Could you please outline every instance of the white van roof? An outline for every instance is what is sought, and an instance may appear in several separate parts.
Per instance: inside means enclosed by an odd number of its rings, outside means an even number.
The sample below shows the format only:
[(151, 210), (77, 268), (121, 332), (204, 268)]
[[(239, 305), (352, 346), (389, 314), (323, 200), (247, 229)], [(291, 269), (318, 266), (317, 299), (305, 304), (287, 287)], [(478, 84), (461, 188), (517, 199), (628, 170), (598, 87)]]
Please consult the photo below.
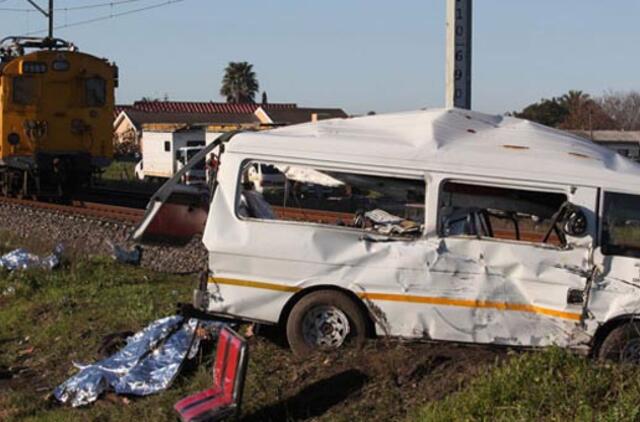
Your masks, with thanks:
[(459, 109), (428, 109), (417, 111), (343, 119), (334, 119), (285, 127), (261, 132), (247, 132), (236, 135), (226, 151), (245, 154), (257, 159), (304, 159), (329, 163), (339, 163), (353, 167), (372, 166), (384, 168), (388, 171), (402, 173), (402, 169), (425, 171), (443, 171), (460, 174), (470, 174), (602, 187), (628, 191), (640, 191), (640, 166), (608, 149), (566, 132), (553, 129), (522, 119), (498, 115), (491, 115)]

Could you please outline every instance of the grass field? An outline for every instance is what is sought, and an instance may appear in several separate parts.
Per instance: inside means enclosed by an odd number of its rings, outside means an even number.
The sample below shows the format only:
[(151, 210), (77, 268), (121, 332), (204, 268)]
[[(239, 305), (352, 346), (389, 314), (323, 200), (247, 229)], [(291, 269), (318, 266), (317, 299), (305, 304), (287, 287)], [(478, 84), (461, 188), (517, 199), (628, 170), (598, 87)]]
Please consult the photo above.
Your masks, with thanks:
[[(369, 342), (362, 352), (348, 351), (314, 356), (303, 362), (296, 361), (277, 335), (265, 330), (250, 339), (250, 357), (242, 420), (264, 421), (279, 420), (366, 421), (535, 420), (640, 420), (640, 371), (637, 367), (598, 363), (560, 350), (522, 353), (458, 346), (378, 340)], [(192, 277), (167, 275), (117, 264), (105, 257), (66, 263), (57, 270), (0, 273), (0, 420), (57, 421), (120, 420), (151, 421), (174, 420), (172, 406), (178, 399), (209, 386), (213, 345), (208, 345), (199, 358), (181, 373), (171, 388), (159, 394), (143, 398), (124, 397), (108, 394), (89, 406), (77, 409), (59, 405), (50, 396), (53, 389), (76, 371), (71, 362), (93, 362), (103, 357), (99, 351), (104, 336), (116, 332), (138, 330), (157, 318), (174, 314), (174, 303), (188, 300), (195, 281)], [(4, 250), (11, 246), (2, 242)]]
[(408, 420), (413, 422), (422, 421), (459, 421), (463, 420), (488, 421), (640, 421), (640, 367), (612, 364), (600, 364), (558, 349), (553, 349), (544, 352), (523, 354), (510, 358), (503, 363), (490, 368), (463, 390), (448, 396), (444, 400), (433, 402), (421, 408)]
[(130, 181), (135, 180), (135, 167), (136, 163), (133, 161), (121, 161), (115, 160), (107, 167), (102, 175), (102, 178), (107, 180)]

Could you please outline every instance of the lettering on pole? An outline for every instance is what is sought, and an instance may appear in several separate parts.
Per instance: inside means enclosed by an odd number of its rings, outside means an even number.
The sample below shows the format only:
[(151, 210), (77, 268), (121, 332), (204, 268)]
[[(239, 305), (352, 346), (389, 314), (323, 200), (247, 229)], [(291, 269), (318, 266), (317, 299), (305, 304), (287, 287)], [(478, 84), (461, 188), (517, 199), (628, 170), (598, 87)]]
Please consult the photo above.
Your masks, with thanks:
[(447, 48), (446, 103), (447, 107), (454, 107), (466, 109), (471, 109), (471, 81), (472, 59), (472, 0), (447, 0)]

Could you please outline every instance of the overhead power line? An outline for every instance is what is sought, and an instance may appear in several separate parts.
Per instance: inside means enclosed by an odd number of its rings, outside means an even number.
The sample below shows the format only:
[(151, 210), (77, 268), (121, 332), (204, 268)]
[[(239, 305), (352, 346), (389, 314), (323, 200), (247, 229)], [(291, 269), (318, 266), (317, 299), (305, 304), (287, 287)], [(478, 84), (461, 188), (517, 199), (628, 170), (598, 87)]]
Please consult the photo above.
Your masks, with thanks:
[[(162, 7), (167, 6), (171, 4), (186, 1), (184, 0), (168, 0), (163, 2), (122, 12), (114, 13), (89, 19), (73, 22), (66, 24), (54, 27), (54, 29), (62, 29), (107, 20), (128, 15), (142, 12), (153, 9)], [(46, 28), (41, 30), (28, 32), (22, 35), (33, 35), (45, 32), (47, 32)]]
[[(67, 7), (59, 8), (55, 8), (54, 11), (63, 11), (67, 12), (71, 11), (110, 7), (142, 1), (145, 0), (113, 0), (115, 1), (105, 2), (94, 4), (79, 6)], [(0, 11), (5, 11), (18, 12), (31, 13), (36, 11), (34, 9), (20, 8), (10, 8), (2, 7)], [(6, 1), (8, 0), (0, 0), (0, 4)]]

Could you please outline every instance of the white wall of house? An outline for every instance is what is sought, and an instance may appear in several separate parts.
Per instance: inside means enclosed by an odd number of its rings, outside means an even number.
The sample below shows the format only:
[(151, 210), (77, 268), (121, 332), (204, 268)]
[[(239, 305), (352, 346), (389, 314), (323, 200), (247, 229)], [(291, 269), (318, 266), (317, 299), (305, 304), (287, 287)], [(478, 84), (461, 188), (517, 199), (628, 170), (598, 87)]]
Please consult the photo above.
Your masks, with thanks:
[(147, 131), (143, 132), (141, 139), (142, 159), (142, 171), (146, 177), (158, 177), (169, 178), (173, 176), (177, 170), (176, 153), (181, 147), (205, 145), (205, 132), (201, 129), (185, 130), (177, 132), (153, 132)]
[(206, 134), (206, 145), (208, 145), (214, 141), (221, 135), (224, 133), (222, 132), (213, 132), (207, 131)]
[(596, 141), (594, 142), (611, 149), (615, 151), (619, 154), (631, 159), (638, 161), (640, 160), (640, 143), (636, 142), (628, 142), (624, 141), (618, 142), (608, 141), (604, 142)]

